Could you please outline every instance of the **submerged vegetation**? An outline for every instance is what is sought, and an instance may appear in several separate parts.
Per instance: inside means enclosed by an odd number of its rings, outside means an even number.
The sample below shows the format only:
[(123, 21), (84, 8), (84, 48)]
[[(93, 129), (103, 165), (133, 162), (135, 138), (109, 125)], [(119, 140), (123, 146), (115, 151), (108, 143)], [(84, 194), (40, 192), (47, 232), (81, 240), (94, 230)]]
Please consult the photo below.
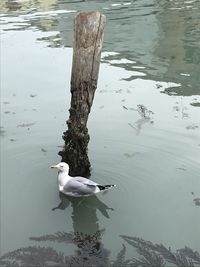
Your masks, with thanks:
[(58, 232), (54, 234), (37, 237), (30, 237), (31, 240), (39, 242), (55, 242), (75, 245), (77, 248), (74, 255), (65, 255), (62, 253), (51, 247), (32, 246), (21, 248), (3, 255), (0, 259), (0, 266), (4, 267), (33, 266), (53, 266), (62, 267), (66, 266), (77, 267), (87, 267), (91, 266), (96, 267), (164, 267), (172, 266), (183, 267), (195, 267), (200, 266), (200, 253), (191, 249), (192, 248), (187, 247), (173, 251), (161, 244), (155, 244), (140, 238), (123, 235), (120, 236), (123, 240), (131, 246), (133, 250), (133, 257), (126, 259), (126, 246), (122, 243), (122, 248), (117, 255), (115, 259), (111, 259), (111, 254), (109, 250), (104, 248), (101, 238), (103, 231), (97, 231), (94, 235), (90, 235), (79, 233), (74, 233)]

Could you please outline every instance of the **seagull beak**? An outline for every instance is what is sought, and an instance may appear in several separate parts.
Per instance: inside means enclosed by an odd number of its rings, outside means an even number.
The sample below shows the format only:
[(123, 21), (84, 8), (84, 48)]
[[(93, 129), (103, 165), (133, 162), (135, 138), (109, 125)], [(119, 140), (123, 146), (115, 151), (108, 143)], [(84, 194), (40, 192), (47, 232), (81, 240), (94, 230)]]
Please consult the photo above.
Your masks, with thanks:
[(50, 168), (57, 168), (57, 165), (51, 165)]

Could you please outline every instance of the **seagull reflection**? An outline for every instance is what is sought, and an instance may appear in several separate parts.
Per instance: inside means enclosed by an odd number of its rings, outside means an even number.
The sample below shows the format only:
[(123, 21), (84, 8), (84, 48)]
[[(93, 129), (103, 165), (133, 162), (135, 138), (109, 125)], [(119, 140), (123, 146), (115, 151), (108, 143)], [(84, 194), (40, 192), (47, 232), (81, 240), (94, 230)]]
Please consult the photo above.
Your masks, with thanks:
[(88, 197), (80, 198), (76, 198), (67, 196), (62, 193), (58, 193), (61, 201), (58, 206), (53, 208), (52, 210), (54, 211), (58, 209), (63, 210), (64, 210), (69, 207), (70, 203), (73, 209), (72, 216), (72, 217), (74, 232), (80, 232), (88, 234), (92, 234), (99, 230), (97, 214), (96, 215), (97, 211), (100, 211), (103, 216), (107, 218), (110, 218), (108, 211), (108, 210), (112, 210), (114, 209), (109, 207), (104, 203), (95, 195), (90, 196)]

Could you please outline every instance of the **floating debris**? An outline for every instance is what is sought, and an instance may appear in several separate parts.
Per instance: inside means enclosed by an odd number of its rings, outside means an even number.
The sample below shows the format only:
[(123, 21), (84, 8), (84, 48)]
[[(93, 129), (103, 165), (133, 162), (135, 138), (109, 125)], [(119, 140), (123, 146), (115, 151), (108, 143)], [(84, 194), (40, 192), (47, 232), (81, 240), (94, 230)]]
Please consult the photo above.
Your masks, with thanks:
[(162, 85), (160, 84), (156, 84), (156, 86), (158, 89), (162, 87)]
[(11, 103), (6, 101), (4, 102), (2, 103), (4, 104), (9, 104)]
[(113, 92), (110, 90), (103, 89), (98, 92), (101, 93)]
[(152, 115), (155, 113), (153, 112), (152, 111), (147, 109), (144, 105), (140, 104), (138, 106), (137, 104), (137, 109), (138, 113), (142, 116), (140, 117), (146, 118), (150, 118), (150, 115)]
[(130, 109), (133, 110), (138, 111), (139, 115), (140, 113), (141, 118), (134, 123), (134, 125), (130, 123), (127, 124), (136, 131), (136, 135), (139, 135), (140, 131), (141, 131), (142, 127), (145, 123), (148, 123), (153, 124), (154, 122), (151, 117), (154, 113), (153, 111), (149, 110), (143, 105), (137, 105), (137, 109)]
[(6, 131), (2, 129), (5, 127), (1, 126), (0, 129), (0, 136), (5, 136)]
[(130, 107), (130, 108), (123, 105), (122, 107), (127, 110), (136, 111), (137, 111), (137, 109)]
[(118, 89), (120, 90), (115, 90), (116, 93), (122, 93), (122, 89)]
[(6, 111), (3, 113), (7, 114), (10, 114), (10, 111)]
[(127, 158), (132, 158), (139, 154), (139, 152), (134, 152), (132, 153), (124, 153), (124, 156)]
[[(17, 125), (17, 127), (29, 127), (35, 125), (35, 123), (24, 123)], [(29, 131), (29, 128), (28, 129)]]
[(194, 130), (199, 128), (199, 126), (194, 124), (195, 125), (192, 125), (186, 126), (186, 129), (189, 130)]
[(33, 98), (37, 96), (36, 94), (30, 94), (29, 96)]
[(180, 168), (176, 168), (176, 169), (184, 171), (187, 171), (187, 169), (183, 167), (178, 167)]
[(16, 139), (11, 138), (10, 141), (12, 142), (16, 141)]
[(197, 198), (193, 199), (194, 202), (196, 206), (200, 206), (200, 198)]
[(129, 110), (133, 111), (137, 111), (137, 109), (133, 108), (129, 108)]
[(189, 77), (191, 75), (188, 73), (180, 73), (181, 76), (184, 76)]
[(174, 106), (173, 109), (173, 110), (178, 112), (179, 110), (180, 112), (180, 108), (178, 106)]
[(128, 108), (127, 107), (123, 105), (122, 107), (126, 110), (128, 110)]
[(136, 129), (136, 128), (133, 124), (129, 123), (128, 124), (131, 128)]
[(189, 104), (195, 107), (200, 107), (200, 102), (192, 102), (194, 103), (191, 103)]
[(47, 150), (43, 148), (41, 148), (41, 151), (45, 153), (47, 152)]

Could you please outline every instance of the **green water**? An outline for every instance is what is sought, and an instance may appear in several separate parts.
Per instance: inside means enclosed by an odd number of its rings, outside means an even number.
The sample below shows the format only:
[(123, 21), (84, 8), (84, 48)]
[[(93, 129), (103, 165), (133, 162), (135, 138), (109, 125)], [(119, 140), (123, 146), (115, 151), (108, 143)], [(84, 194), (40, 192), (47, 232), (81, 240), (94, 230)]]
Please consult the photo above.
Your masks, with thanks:
[[(54, 0), (32, 1), (9, 1), (1, 0), (1, 7), (1, 169), (1, 255), (14, 250), (31, 246), (49, 246), (68, 255), (73, 254), (76, 247), (57, 242), (38, 242), (29, 238), (63, 232), (82, 232), (90, 234), (103, 229), (102, 245), (111, 252), (111, 259), (119, 252), (124, 242), (119, 235), (125, 234), (162, 244), (175, 250), (187, 246), (194, 250), (200, 251), (200, 207), (194, 199), (200, 198), (200, 51), (200, 18), (200, 1), (189, 1), (146, 0), (136, 1), (64, 1)], [(83, 201), (78, 207), (72, 202), (67, 208), (64, 204), (60, 209), (51, 210), (60, 203), (56, 180), (56, 173), (49, 169), (50, 164), (59, 162), (60, 158), (57, 154), (63, 144), (62, 134), (66, 129), (66, 123), (70, 101), (70, 81), (73, 35), (73, 19), (80, 10), (97, 10), (106, 15), (107, 20), (98, 86), (88, 124), (90, 134), (89, 155), (92, 166), (92, 174), (91, 179), (103, 184), (114, 183), (117, 187), (103, 195)], [(146, 108), (145, 115), (141, 110), (141, 105)]]

